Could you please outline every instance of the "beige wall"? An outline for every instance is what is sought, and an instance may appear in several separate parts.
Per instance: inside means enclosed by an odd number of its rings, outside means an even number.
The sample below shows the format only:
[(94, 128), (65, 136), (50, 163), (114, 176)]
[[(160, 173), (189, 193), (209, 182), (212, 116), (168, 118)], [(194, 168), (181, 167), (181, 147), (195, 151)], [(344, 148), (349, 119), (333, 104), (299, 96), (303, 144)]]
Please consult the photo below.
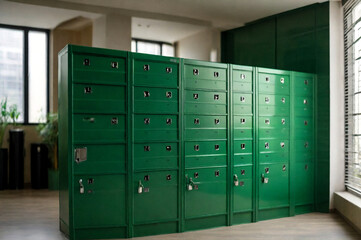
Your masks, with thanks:
[[(41, 143), (41, 140), (37, 133), (37, 132), (35, 128), (37, 127), (33, 126), (27, 125), (29, 126), (19, 126), (19, 128), (24, 129), (24, 144), (25, 149), (24, 166), (24, 179), (25, 183), (30, 183), (31, 181), (31, 176), (30, 172), (31, 172), (30, 168), (31, 158), (31, 144), (34, 143)], [(12, 126), (8, 126), (6, 130), (3, 143), (3, 147), (9, 149), (9, 132), (8, 130), (12, 128)]]
[(207, 61), (211, 61), (211, 54), (212, 50), (217, 52), (217, 56), (216, 61), (219, 62), (220, 60), (220, 31), (216, 29), (208, 29), (198, 33), (181, 40), (176, 43), (176, 57), (194, 59)]
[[(68, 44), (72, 44), (86, 46), (92, 46), (92, 37), (93, 27), (91, 22), (84, 22), (83, 26), (76, 25), (76, 21), (81, 21), (78, 19), (74, 19), (73, 22), (67, 22), (64, 24), (65, 26), (60, 25), (56, 28), (51, 31), (51, 37), (50, 46), (51, 44), (50, 53), (50, 64), (51, 68), (50, 71), (50, 93), (50, 112), (57, 112), (58, 106), (58, 52), (62, 49)], [(77, 26), (73, 28), (72, 26)]]

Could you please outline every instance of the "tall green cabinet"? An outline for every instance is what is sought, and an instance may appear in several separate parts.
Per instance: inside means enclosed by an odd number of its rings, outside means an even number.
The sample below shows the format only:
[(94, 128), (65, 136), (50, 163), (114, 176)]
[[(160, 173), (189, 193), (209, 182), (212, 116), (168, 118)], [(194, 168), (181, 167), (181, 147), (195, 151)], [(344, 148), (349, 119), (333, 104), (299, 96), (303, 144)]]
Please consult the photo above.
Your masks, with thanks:
[(297, 72), (156, 56), (112, 50), (69, 45), (59, 53), (59, 105), (60, 229), (71, 239), (90, 239), (123, 238), (178, 232), (244, 223), (295, 215), (314, 211), (314, 177), (317, 170), (314, 163), (316, 145), (315, 138), (315, 75)]

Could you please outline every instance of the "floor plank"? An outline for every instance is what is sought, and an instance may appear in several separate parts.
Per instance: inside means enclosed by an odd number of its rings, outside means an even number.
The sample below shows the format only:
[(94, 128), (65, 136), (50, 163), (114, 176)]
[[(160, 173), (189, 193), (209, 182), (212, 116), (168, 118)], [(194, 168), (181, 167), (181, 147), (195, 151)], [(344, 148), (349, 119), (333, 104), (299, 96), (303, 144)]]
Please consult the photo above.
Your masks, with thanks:
[[(360, 240), (361, 236), (339, 216), (334, 214), (311, 213), (288, 218), (265, 221), (249, 224), (238, 225), (230, 227), (223, 227), (212, 229), (175, 234), (162, 235), (138, 238), (133, 239), (150, 240), (225, 240), (249, 240), (312, 240)], [(0, 191), (0, 240), (66, 240), (65, 236), (61, 234), (59, 230), (58, 213), (58, 192), (45, 190), (29, 190)]]

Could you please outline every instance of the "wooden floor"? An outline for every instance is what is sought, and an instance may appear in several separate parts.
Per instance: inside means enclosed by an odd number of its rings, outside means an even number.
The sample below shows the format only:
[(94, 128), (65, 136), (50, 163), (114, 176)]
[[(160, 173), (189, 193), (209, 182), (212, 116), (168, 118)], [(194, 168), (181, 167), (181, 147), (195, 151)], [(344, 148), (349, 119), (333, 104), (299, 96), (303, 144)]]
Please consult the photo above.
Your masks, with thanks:
[[(329, 214), (313, 213), (293, 217), (240, 225), (229, 227), (224, 227), (206, 230), (174, 234), (136, 238), (134, 239), (149, 240), (161, 240), (165, 239), (176, 240), (246, 240), (250, 239), (255, 240), (306, 240), (310, 239), (315, 240), (360, 240), (361, 236), (348, 225), (342, 218), (335, 214)], [(43, 190), (22, 190), (18, 191), (0, 191), (0, 240), (62, 240), (67, 239), (58, 231), (58, 192)]]

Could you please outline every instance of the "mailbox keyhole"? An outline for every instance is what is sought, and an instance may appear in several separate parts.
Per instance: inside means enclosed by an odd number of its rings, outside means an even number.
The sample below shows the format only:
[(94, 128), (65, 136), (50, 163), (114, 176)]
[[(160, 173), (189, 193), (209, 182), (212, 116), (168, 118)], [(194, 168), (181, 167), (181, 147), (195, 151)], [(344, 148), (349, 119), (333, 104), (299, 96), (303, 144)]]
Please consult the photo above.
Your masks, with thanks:
[(144, 123), (148, 125), (149, 123), (150, 125), (150, 118), (145, 118), (144, 121)]
[(217, 145), (219, 144), (215, 145), (215, 150), (218, 151), (219, 149), (219, 145)]
[(148, 151), (146, 152), (150, 151), (150, 146), (144, 146), (144, 151)]
[(194, 119), (194, 124), (199, 124), (200, 122), (198, 118)]
[(169, 151), (171, 151), (171, 146), (166, 146), (166, 150)]
[(196, 99), (198, 99), (199, 95), (198, 97), (198, 94), (193, 94), (193, 98)]
[(167, 125), (171, 125), (172, 123), (172, 119), (168, 118), (167, 119), (166, 121)]
[(166, 72), (168, 73), (172, 73), (172, 68), (170, 67), (166, 67)]
[(145, 175), (144, 177), (144, 181), (149, 181), (150, 180), (150, 176), (149, 175)]
[(194, 148), (195, 151), (199, 151), (199, 145), (195, 145)]
[(147, 64), (143, 66), (144, 71), (149, 71), (150, 69), (150, 65)]
[(214, 77), (219, 77), (219, 72), (214, 72)]
[(217, 126), (220, 122), (220, 120), (219, 119), (215, 119), (215, 123)]
[(83, 64), (85, 66), (90, 66), (90, 60), (88, 59), (84, 59)]
[(218, 177), (219, 177), (220, 173), (218, 169), (216, 172), (215, 170), (215, 176)]
[(219, 95), (217, 94), (214, 95), (214, 100), (219, 100)]
[(241, 175), (245, 175), (245, 170), (242, 169), (241, 171)]

